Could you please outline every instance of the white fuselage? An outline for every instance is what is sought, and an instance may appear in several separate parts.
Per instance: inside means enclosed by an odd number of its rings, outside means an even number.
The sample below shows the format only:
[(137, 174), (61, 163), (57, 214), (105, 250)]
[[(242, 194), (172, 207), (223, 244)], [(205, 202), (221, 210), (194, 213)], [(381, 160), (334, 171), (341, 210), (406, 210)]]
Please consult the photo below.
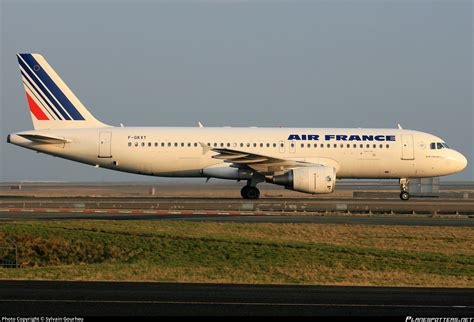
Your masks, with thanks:
[[(232, 149), (277, 158), (309, 162), (331, 166), (336, 169), (337, 178), (413, 178), (441, 176), (461, 171), (467, 164), (465, 157), (457, 151), (445, 147), (437, 149), (432, 149), (432, 143), (443, 143), (442, 139), (427, 133), (401, 129), (389, 129), (269, 128), (212, 128), (202, 127), (190, 128), (168, 127), (105, 127), (100, 128), (39, 130), (16, 133), (43, 134), (63, 138), (69, 142), (57, 144), (34, 142), (14, 134), (9, 137), (9, 142), (27, 148), (60, 157), (92, 165), (126, 172), (156, 176), (193, 177), (218, 177), (228, 179), (243, 179), (230, 168), (229, 164), (211, 157), (218, 154), (205, 147)], [(206, 171), (215, 168), (225, 169), (223, 171)]]

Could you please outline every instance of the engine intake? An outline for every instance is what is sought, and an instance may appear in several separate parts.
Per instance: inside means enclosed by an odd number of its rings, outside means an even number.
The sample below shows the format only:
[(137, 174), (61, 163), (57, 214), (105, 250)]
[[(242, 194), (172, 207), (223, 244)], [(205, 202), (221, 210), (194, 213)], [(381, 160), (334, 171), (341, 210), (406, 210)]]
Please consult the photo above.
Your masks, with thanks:
[(312, 167), (302, 167), (293, 169), (281, 175), (274, 176), (272, 183), (285, 186), (285, 188), (301, 192), (316, 194), (330, 193), (334, 191), (336, 178), (336, 172), (333, 167), (323, 166), (316, 166)]

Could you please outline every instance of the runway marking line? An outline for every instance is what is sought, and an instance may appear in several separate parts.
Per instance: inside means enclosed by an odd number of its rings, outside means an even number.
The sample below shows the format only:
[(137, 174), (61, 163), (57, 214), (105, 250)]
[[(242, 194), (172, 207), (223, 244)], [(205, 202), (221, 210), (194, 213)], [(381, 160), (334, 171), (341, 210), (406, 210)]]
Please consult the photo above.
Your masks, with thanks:
[(83, 300), (61, 299), (0, 299), (0, 302), (31, 302), (56, 303), (60, 302), (67, 303), (101, 303), (136, 304), (172, 304), (203, 305), (223, 305), (228, 306), (232, 305), (249, 306), (287, 306), (326, 307), (382, 307), (405, 308), (452, 308), (473, 309), (474, 306), (439, 305), (414, 305), (406, 304), (408, 305), (398, 304), (362, 304), (340, 303), (279, 303), (251, 302), (221, 302), (189, 301), (154, 301), (118, 300)]
[[(43, 213), (94, 213), (117, 214), (140, 214), (163, 215), (260, 215), (260, 216), (270, 214), (265, 212), (233, 211), (200, 211), (184, 210), (180, 211), (170, 210), (135, 210), (131, 209), (127, 210), (109, 209), (93, 209), (49, 208), (0, 208), (0, 212), (15, 212), (22, 213), (26, 212)], [(286, 214), (281, 212), (277, 214)]]

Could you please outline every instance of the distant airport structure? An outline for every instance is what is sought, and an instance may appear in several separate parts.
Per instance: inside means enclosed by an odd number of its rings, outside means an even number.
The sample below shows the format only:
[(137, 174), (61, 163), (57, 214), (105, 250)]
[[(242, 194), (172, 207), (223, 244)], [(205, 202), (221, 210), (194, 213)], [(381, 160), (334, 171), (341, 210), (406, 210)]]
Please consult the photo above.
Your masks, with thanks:
[(113, 127), (98, 121), (86, 108), (41, 55), (25, 53), (17, 55), (23, 83), (33, 122), (34, 130), (9, 134), (6, 142), (40, 152), (98, 167), (150, 176), (219, 178), (233, 180), (244, 180), (248, 183), (241, 190), (242, 197), (248, 199), (259, 199), (258, 183), (265, 182), (281, 185), (288, 189), (311, 194), (333, 193), (337, 178), (382, 179), (399, 179), (402, 200), (409, 200), (408, 184), (410, 179), (435, 177), (452, 174), (463, 170), (467, 164), (466, 158), (460, 153), (452, 149), (439, 137), (427, 133), (399, 128), (393, 129), (307, 128), (208, 128), (199, 123), (199, 127)]

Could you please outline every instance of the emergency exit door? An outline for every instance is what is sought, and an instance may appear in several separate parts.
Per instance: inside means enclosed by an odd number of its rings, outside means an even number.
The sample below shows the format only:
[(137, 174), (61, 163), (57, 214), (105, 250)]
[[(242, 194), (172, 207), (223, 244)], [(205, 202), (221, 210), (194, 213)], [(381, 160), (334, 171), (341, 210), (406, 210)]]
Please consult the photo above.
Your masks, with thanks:
[(415, 159), (414, 152), (414, 144), (413, 135), (402, 135), (402, 160), (411, 160)]
[(110, 132), (100, 132), (99, 141), (99, 153), (98, 157), (101, 158), (111, 158), (112, 156), (111, 151), (111, 147), (112, 133)]

